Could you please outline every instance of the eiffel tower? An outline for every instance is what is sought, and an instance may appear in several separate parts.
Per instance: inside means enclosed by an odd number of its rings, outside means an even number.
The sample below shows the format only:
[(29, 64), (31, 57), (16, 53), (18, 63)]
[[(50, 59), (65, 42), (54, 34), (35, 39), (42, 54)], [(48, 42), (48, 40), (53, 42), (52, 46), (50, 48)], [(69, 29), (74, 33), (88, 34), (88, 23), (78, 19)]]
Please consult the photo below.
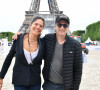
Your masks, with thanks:
[[(24, 32), (22, 33), (26, 32), (27, 28), (28, 30), (29, 25), (31, 22), (32, 18), (34, 18), (36, 16), (40, 16), (44, 18), (45, 20), (45, 25), (44, 30), (48, 30), (50, 34), (51, 33), (54, 33), (56, 31), (54, 30), (55, 18), (56, 16), (64, 14), (63, 13), (63, 11), (59, 11), (59, 10), (56, 0), (48, 0), (49, 10), (50, 11), (39, 11), (40, 1), (41, 0), (32, 0), (31, 3), (29, 10), (30, 11), (25, 11), (25, 19), (20, 28), (19, 31)], [(49, 12), (49, 14), (40, 14), (40, 12)]]

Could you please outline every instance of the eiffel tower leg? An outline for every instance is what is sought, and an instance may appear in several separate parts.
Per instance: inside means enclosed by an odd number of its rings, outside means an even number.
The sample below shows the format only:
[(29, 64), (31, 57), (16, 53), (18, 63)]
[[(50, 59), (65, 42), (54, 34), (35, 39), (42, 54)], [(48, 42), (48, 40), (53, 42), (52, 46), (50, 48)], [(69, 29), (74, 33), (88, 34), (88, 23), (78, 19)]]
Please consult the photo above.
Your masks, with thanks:
[(37, 11), (39, 11), (40, 1), (41, 0), (34, 0), (34, 3), (33, 1), (33, 0), (32, 0), (29, 11), (39, 12)]
[(52, 9), (51, 4), (52, 4), (50, 0), (48, 0), (48, 2), (50, 13), (52, 13)]
[(41, 0), (38, 0), (37, 5), (37, 11), (39, 11), (40, 1)]
[(49, 9), (51, 13), (54, 13), (59, 14), (60, 12), (58, 7), (57, 2), (56, 0), (48, 0)]

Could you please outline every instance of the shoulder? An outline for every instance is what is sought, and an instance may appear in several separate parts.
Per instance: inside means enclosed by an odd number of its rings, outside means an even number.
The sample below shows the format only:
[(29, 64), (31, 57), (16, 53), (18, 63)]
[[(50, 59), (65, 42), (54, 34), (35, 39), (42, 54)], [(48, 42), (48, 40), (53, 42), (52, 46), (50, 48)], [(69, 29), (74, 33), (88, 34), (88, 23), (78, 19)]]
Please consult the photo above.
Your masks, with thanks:
[(19, 34), (17, 40), (13, 40), (13, 45), (14, 43), (18, 44), (22, 42), (24, 37), (24, 34), (21, 34), (20, 36)]
[(56, 41), (56, 34), (48, 34), (44, 37), (44, 41), (47, 43), (52, 43)]
[(39, 38), (38, 41), (43, 43), (44, 42), (44, 38)]
[(45, 42), (44, 38), (39, 38), (38, 41), (40, 45), (41, 43), (43, 47), (45, 43)]
[(53, 37), (57, 34), (53, 33), (55, 34), (48, 34), (43, 38), (48, 38)]
[(22, 35), (18, 35), (18, 37), (16, 41), (18, 42), (22, 42), (24, 37), (26, 34), (20, 34)]
[(22, 35), (18, 35), (18, 39), (23, 38), (25, 34), (20, 34)]
[(81, 46), (81, 44), (76, 40), (71, 37), (67, 36), (67, 38), (68, 38), (70, 43), (76, 46)]

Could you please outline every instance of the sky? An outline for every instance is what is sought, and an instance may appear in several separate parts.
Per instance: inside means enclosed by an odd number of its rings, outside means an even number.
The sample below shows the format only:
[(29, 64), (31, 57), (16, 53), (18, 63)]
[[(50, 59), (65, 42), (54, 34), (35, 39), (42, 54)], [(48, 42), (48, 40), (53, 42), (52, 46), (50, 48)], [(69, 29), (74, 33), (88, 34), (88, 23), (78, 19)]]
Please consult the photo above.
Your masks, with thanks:
[[(86, 30), (86, 27), (90, 24), (91, 24), (100, 20), (100, 0), (56, 0), (58, 4), (59, 10), (61, 11), (70, 18), (70, 31), (72, 31), (72, 32), (76, 30)], [(0, 0), (0, 32), (5, 31), (5, 32), (8, 31), (16, 33), (19, 29), (25, 19), (25, 11), (28, 11), (32, 0)], [(40, 11), (49, 11), (48, 2), (48, 0), (40, 0)]]

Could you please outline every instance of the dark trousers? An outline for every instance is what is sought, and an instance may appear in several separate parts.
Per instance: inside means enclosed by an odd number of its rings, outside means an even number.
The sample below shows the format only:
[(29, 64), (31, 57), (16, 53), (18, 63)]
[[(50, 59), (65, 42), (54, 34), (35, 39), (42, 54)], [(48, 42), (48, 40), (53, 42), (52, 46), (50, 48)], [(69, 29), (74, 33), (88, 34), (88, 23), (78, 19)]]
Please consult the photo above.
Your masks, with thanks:
[(41, 90), (40, 87), (41, 89), (41, 85), (31, 85), (27, 86), (21, 85), (14, 85), (14, 90)]
[(50, 81), (45, 81), (47, 82), (44, 82), (43, 86), (43, 90), (64, 90), (64, 85), (62, 84), (54, 84), (54, 83)]

